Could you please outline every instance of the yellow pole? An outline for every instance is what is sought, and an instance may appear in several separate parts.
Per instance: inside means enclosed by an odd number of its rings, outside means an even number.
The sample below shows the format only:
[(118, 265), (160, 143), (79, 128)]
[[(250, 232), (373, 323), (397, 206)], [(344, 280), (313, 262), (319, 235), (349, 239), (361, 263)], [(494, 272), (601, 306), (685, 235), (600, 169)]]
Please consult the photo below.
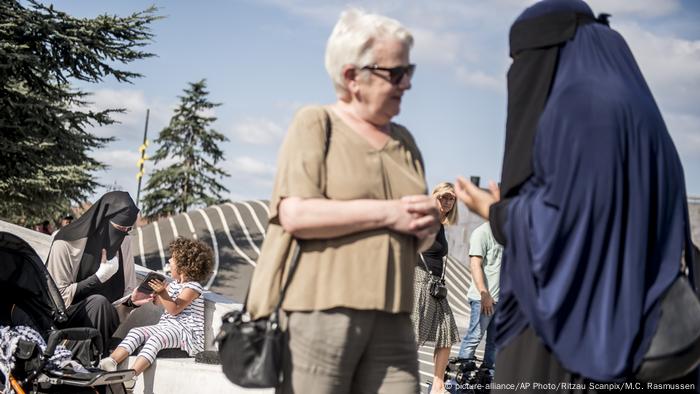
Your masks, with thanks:
[(147, 135), (150, 109), (147, 109), (146, 119), (144, 133), (143, 144), (139, 148), (141, 156), (137, 164), (139, 168), (139, 172), (137, 173), (138, 185), (137, 191), (136, 202), (137, 207), (141, 206), (140, 205), (140, 195), (142, 180), (144, 173), (144, 163), (147, 158), (145, 153), (148, 145)]

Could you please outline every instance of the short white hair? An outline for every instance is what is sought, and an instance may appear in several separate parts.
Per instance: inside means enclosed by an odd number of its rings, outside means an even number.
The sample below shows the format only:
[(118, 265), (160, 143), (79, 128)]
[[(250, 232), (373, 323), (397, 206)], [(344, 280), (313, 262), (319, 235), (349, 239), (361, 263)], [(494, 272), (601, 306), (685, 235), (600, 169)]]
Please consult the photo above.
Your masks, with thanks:
[(411, 48), (413, 44), (413, 36), (401, 23), (393, 19), (377, 14), (371, 14), (355, 8), (351, 8), (342, 12), (327, 42), (325, 57), (325, 67), (333, 82), (337, 95), (342, 98), (348, 97), (349, 93), (344, 85), (344, 79), (342, 71), (343, 67), (349, 64), (358, 67), (363, 67), (374, 63), (373, 45), (379, 39), (393, 38), (404, 44), (407, 48)]

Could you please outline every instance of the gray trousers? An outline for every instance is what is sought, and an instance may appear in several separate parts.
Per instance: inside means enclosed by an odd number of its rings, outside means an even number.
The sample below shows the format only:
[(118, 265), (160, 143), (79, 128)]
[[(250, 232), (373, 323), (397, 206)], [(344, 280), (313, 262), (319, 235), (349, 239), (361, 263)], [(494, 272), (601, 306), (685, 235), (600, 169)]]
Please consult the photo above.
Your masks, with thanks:
[(303, 312), (291, 312), (289, 316), (283, 360), (283, 383), (276, 393), (301, 393), (328, 394), (357, 393), (385, 393), (398, 394), (419, 392), (417, 350), (411, 321), (408, 313), (394, 314), (377, 311), (368, 311), (343, 308), (337, 308), (325, 311)]

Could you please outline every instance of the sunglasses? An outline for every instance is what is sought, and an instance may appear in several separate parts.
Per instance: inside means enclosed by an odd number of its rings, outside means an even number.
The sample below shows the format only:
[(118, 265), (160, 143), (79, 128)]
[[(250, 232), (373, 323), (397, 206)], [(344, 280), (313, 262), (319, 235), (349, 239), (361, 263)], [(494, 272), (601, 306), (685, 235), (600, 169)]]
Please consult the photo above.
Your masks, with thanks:
[[(416, 66), (415, 64), (411, 64), (404, 66), (399, 66), (390, 68), (380, 67), (376, 65), (371, 65), (362, 67), (361, 70), (368, 70), (374, 74), (386, 80), (392, 84), (396, 85), (400, 84), (404, 76), (408, 75), (409, 79), (413, 76)], [(377, 71), (385, 71), (389, 73), (388, 77), (383, 74), (377, 73)]]
[(438, 199), (443, 200), (452, 201), (456, 200), (456, 197), (454, 195), (450, 194), (443, 194), (438, 197)]
[(110, 224), (116, 229), (125, 233), (127, 233), (131, 231), (134, 227), (135, 226), (125, 226), (119, 225), (111, 221), (110, 220)]

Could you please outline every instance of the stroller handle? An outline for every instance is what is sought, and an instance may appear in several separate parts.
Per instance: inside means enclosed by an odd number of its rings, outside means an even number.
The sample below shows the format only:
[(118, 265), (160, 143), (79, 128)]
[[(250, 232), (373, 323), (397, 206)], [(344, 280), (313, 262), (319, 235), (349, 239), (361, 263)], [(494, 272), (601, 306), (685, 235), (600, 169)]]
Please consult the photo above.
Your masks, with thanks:
[(53, 355), (56, 348), (61, 341), (66, 340), (91, 340), (92, 345), (95, 346), (100, 354), (102, 353), (102, 340), (100, 332), (94, 328), (90, 327), (82, 327), (80, 328), (69, 328), (52, 331), (48, 339), (46, 349), (44, 353), (44, 357), (47, 361)]

